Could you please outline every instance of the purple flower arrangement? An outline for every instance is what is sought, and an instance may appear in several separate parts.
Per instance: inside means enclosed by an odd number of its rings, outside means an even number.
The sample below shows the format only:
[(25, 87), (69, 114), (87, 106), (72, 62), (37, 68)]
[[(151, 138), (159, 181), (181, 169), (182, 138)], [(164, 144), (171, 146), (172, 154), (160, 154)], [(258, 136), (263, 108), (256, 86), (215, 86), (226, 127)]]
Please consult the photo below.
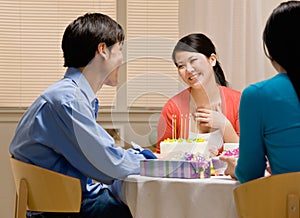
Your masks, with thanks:
[(186, 152), (182, 154), (175, 157), (173, 158), (177, 160), (189, 161), (191, 165), (192, 165), (194, 170), (194, 174), (193, 178), (208, 178), (211, 176), (210, 165), (210, 160), (209, 160), (204, 156), (200, 153), (192, 153)]

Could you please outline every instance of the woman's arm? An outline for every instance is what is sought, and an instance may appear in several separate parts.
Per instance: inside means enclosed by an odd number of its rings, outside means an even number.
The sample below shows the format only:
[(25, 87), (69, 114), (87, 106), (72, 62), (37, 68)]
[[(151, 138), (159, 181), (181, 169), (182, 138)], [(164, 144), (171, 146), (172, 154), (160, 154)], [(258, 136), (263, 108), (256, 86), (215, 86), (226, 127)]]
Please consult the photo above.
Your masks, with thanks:
[(239, 137), (230, 121), (229, 121), (223, 113), (209, 109), (199, 108), (195, 114), (195, 120), (197, 120), (200, 124), (200, 129), (209, 127), (208, 128), (218, 129), (222, 132), (224, 142), (235, 142), (233, 143), (239, 142)]

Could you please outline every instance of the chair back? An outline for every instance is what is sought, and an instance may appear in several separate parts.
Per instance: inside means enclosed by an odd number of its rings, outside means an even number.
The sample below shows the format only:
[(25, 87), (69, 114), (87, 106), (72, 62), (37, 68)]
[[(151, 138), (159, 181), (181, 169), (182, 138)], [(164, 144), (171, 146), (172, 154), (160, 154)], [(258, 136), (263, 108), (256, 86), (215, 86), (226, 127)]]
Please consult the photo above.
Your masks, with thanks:
[(38, 166), (26, 163), (13, 158), (10, 158), (11, 165), (16, 187), (16, 194), (15, 217), (18, 218), (26, 218), (26, 209), (28, 210), (42, 212), (79, 212), (81, 207), (82, 193), (79, 179), (61, 174)]
[(295, 172), (289, 173), (275, 175), (261, 178), (244, 183), (238, 186), (234, 190), (234, 197), (238, 215), (239, 218), (299, 218), (299, 208), (300, 186), (300, 172)]

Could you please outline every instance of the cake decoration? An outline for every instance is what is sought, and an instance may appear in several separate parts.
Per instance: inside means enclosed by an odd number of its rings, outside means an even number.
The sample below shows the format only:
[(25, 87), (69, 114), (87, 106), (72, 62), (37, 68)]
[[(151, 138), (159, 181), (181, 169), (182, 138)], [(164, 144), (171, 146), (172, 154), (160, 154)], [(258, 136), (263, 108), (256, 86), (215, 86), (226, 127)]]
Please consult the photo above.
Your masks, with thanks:
[(239, 155), (239, 148), (236, 148), (232, 150), (228, 150), (224, 151), (222, 155), (227, 156), (231, 156), (238, 157)]
[(205, 155), (206, 152), (207, 154), (207, 141), (203, 138), (193, 138), (185, 139), (181, 138), (177, 139), (172, 139), (168, 138), (166, 139), (160, 143), (160, 150), (161, 154), (165, 154), (175, 152), (182, 152), (195, 153), (199, 153), (203, 155)]

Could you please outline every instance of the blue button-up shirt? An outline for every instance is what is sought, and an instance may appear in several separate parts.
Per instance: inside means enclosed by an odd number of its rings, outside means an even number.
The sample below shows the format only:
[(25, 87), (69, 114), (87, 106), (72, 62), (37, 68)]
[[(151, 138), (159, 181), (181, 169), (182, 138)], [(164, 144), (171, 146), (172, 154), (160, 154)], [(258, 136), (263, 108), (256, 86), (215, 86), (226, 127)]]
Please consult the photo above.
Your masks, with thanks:
[(41, 95), (37, 99), (25, 113), (17, 127), (16, 132), (9, 149), (12, 156), (20, 160), (71, 176), (79, 178), (81, 181), (83, 197), (92, 197), (101, 189), (102, 184), (95, 184), (91, 183), (91, 178), (106, 184), (112, 184), (115, 179), (123, 180), (128, 174), (139, 174), (140, 160), (144, 158), (142, 154), (138, 154), (130, 149), (126, 150), (114, 147), (114, 139), (96, 122), (95, 107), (96, 96), (88, 82), (79, 70), (75, 68), (69, 68), (66, 73), (63, 79), (57, 82), (51, 86)]

